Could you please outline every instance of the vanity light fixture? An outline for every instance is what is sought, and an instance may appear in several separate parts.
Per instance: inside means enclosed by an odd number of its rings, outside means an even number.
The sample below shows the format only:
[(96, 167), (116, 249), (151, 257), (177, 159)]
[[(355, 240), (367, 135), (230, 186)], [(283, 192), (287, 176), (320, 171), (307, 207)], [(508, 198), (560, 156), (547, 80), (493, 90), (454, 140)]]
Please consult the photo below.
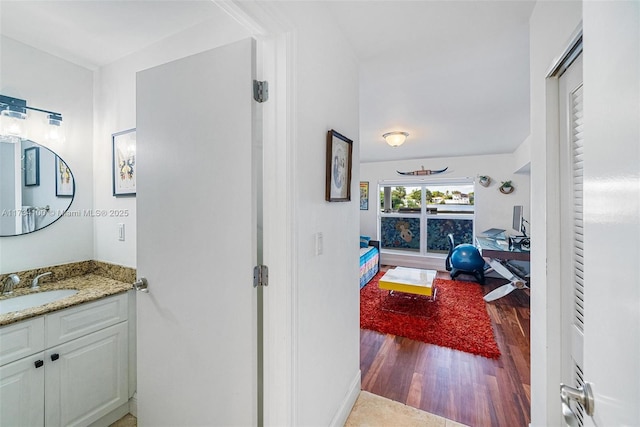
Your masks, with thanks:
[(19, 142), (21, 138), (26, 138), (26, 128), (25, 121), (27, 117), (26, 110), (26, 101), (14, 98), (7, 97), (0, 95), (0, 136), (4, 140), (8, 140), (8, 142)]
[(59, 141), (63, 141), (64, 137), (62, 125), (62, 115), (59, 113), (28, 106), (26, 100), (0, 95), (0, 141), (16, 143), (27, 138), (29, 132), (28, 125), (30, 122), (27, 115), (27, 110), (37, 111), (46, 114), (45, 127), (45, 139), (50, 142)]
[(47, 115), (46, 122), (45, 141), (49, 143), (61, 143), (65, 141), (65, 137), (62, 119), (61, 115), (57, 113), (51, 113)]
[(403, 144), (409, 134), (406, 132), (394, 131), (383, 134), (383, 137), (387, 143), (392, 147), (397, 147)]

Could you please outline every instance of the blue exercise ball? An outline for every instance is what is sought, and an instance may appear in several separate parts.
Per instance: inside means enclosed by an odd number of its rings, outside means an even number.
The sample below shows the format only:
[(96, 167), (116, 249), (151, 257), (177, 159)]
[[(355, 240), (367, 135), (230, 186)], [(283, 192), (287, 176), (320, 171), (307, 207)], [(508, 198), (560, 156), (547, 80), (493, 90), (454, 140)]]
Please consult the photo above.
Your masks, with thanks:
[(483, 270), (485, 262), (476, 247), (470, 244), (461, 244), (456, 246), (451, 255), (451, 265), (458, 270), (471, 271)]

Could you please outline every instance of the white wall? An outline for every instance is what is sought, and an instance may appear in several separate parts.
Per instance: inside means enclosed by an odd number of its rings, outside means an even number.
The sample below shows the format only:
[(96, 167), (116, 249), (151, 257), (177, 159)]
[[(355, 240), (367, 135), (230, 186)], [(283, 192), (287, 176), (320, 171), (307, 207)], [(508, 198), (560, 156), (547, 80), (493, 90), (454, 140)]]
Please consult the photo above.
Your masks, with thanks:
[[(559, 254), (553, 248), (559, 232), (559, 225), (548, 212), (559, 205), (558, 190), (550, 183), (557, 182), (557, 155), (553, 156), (554, 144), (546, 135), (548, 104), (546, 75), (553, 62), (565, 49), (572, 34), (580, 23), (582, 16), (582, 2), (568, 1), (564, 2), (537, 2), (530, 20), (531, 156), (531, 217), (534, 224), (532, 236), (531, 275), (534, 279), (531, 295), (531, 404), (532, 425), (537, 426), (557, 425), (560, 421), (560, 405), (558, 395), (559, 384), (548, 378), (559, 378), (559, 362), (560, 322), (558, 306), (560, 299), (559, 285), (547, 279), (558, 267)], [(547, 311), (554, 314), (548, 317)], [(551, 161), (555, 156), (556, 162)]]
[[(245, 38), (250, 37), (250, 33), (221, 10), (212, 20), (200, 24), (99, 69), (96, 73), (94, 88), (95, 92), (94, 173), (95, 209), (113, 209), (129, 213), (127, 217), (103, 217), (95, 219), (95, 234), (94, 259), (136, 268), (136, 221), (144, 218), (136, 218), (136, 197), (113, 197), (112, 192), (112, 177), (111, 166), (112, 150), (111, 134), (136, 127), (136, 72)], [(118, 223), (125, 223), (125, 241), (118, 241)], [(189, 147), (176, 147), (176, 155), (189, 155)], [(169, 193), (167, 197), (169, 203), (171, 198)]]
[[(0, 40), (0, 94), (27, 100), (28, 105), (59, 112), (63, 115), (66, 137), (65, 144), (48, 147), (66, 161), (73, 173), (76, 181), (76, 193), (71, 209), (80, 211), (92, 209), (93, 203), (93, 191), (92, 178), (93, 172), (92, 157), (93, 109), (92, 88), (93, 72), (3, 36)], [(91, 217), (77, 216), (65, 218), (38, 232), (22, 236), (0, 238), (1, 255), (0, 264), (0, 274), (51, 265), (91, 259), (93, 255), (93, 222)]]
[(514, 164), (516, 173), (521, 173), (530, 174), (531, 158), (531, 136), (529, 135), (520, 145), (513, 153), (513, 164)]
[[(293, 173), (295, 213), (295, 237), (297, 249), (297, 277), (293, 280), (297, 291), (297, 317), (294, 340), (297, 344), (294, 393), (295, 406), (294, 425), (310, 426), (342, 425), (360, 388), (359, 351), (358, 226), (359, 164), (354, 160), (350, 202), (325, 202), (325, 156), (327, 131), (333, 129), (354, 140), (353, 159), (359, 159), (358, 72), (356, 59), (322, 3), (310, 2), (287, 2), (280, 7), (296, 28), (296, 47), (294, 55), (295, 102), (294, 121), (295, 169)], [(317, 231), (323, 233), (324, 246), (323, 255), (314, 254), (314, 235)]]
[[(406, 178), (420, 183), (422, 178), (427, 181), (445, 178), (458, 178), (469, 177), (475, 180), (478, 175), (487, 175), (491, 177), (491, 183), (487, 188), (475, 183), (475, 228), (477, 233), (490, 228), (504, 228), (508, 233), (516, 234), (512, 226), (513, 205), (523, 205), (525, 219), (529, 220), (530, 192), (530, 180), (528, 174), (515, 174), (516, 169), (522, 167), (515, 160), (512, 154), (495, 155), (422, 159), (382, 162), (366, 163), (360, 164), (360, 180), (369, 182), (370, 188), (369, 209), (360, 211), (360, 230), (362, 234), (379, 237), (377, 227), (377, 221), (379, 197), (377, 191), (378, 182), (382, 180), (396, 180)], [(419, 170), (423, 165), (425, 169), (439, 170), (448, 167), (447, 171), (441, 174), (424, 177), (404, 177), (400, 175), (395, 171), (408, 171)], [(502, 181), (511, 180), (515, 188), (513, 193), (506, 195), (501, 193), (498, 189)]]
[[(16, 207), (19, 202), (20, 191), (19, 191), (21, 179), (15, 179), (21, 175), (17, 170), (16, 159), (18, 155), (15, 151), (19, 149), (17, 144), (0, 142), (0, 184), (0, 208), (0, 234), (5, 235), (13, 235), (19, 227), (15, 217), (9, 213), (5, 213), (4, 210), (10, 207)], [(2, 258), (0, 256), (0, 267)]]

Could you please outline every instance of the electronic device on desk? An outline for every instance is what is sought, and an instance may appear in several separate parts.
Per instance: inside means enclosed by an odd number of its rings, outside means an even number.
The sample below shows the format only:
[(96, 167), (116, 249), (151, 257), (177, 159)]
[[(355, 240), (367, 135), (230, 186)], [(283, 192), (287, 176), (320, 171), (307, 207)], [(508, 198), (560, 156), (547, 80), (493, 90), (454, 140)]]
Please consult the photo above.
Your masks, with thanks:
[(513, 229), (518, 231), (523, 234), (519, 236), (509, 236), (509, 247), (512, 251), (514, 249), (523, 250), (530, 250), (530, 237), (527, 236), (526, 231), (525, 223), (529, 223), (523, 218), (523, 206), (519, 205), (515, 205), (513, 209), (513, 223), (512, 225)]
[(495, 228), (491, 228), (486, 230), (481, 233), (482, 236), (485, 237), (498, 240), (499, 239), (504, 240), (505, 238), (505, 234), (504, 234), (506, 230), (502, 229)]
[(507, 247), (507, 238), (505, 234), (506, 230), (502, 229), (495, 228), (491, 228), (486, 230), (481, 233), (482, 236), (493, 241), (499, 247), (503, 246)]

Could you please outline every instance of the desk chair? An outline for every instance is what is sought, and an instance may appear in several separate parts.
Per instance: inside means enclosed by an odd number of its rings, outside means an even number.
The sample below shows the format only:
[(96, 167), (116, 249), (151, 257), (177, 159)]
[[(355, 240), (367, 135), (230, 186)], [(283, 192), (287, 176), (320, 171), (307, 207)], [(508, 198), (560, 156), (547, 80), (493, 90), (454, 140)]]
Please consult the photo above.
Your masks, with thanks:
[(484, 273), (485, 261), (476, 247), (470, 244), (465, 244), (455, 245), (453, 234), (448, 234), (448, 237), (450, 246), (448, 255), (445, 261), (446, 270), (450, 272), (451, 279), (455, 280), (458, 275), (463, 274), (473, 275), (480, 284), (485, 284), (485, 278)]

